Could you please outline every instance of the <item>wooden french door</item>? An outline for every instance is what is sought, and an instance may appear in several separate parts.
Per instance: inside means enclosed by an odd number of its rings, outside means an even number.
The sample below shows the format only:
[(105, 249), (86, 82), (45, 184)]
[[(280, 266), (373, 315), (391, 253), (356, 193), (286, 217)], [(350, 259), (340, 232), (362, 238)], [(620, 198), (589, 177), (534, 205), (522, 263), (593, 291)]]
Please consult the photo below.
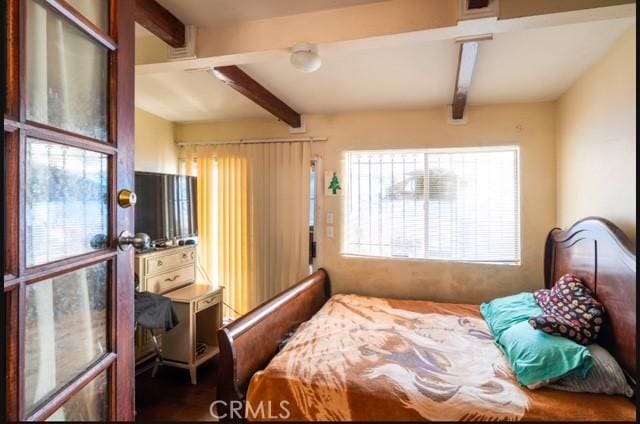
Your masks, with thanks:
[(6, 104), (4, 122), (5, 215), (4, 278), (6, 333), (6, 413), (8, 420), (133, 420), (134, 392), (133, 250), (118, 250), (116, 239), (123, 230), (133, 231), (133, 210), (117, 205), (117, 192), (133, 188), (134, 110), (134, 0), (6, 0), (7, 30)]

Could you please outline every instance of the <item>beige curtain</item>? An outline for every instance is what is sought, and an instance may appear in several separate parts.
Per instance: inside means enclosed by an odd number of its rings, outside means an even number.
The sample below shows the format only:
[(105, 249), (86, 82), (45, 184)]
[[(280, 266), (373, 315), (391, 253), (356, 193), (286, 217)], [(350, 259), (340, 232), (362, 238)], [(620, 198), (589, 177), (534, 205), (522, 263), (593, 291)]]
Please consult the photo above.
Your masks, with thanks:
[(198, 175), (198, 195), (199, 255), (200, 263), (210, 277), (225, 287), (225, 302), (241, 315), (287, 288), (308, 274), (308, 252), (310, 153), (309, 143), (263, 143), (259, 144), (235, 144), (201, 147), (184, 147), (180, 155), (187, 163), (187, 172)]

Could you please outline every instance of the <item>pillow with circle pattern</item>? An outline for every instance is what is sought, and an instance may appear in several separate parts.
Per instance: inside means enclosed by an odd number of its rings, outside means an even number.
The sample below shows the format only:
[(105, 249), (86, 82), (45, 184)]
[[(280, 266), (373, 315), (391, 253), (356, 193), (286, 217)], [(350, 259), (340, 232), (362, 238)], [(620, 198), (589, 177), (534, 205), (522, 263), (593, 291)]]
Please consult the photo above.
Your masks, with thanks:
[(550, 334), (565, 337), (583, 345), (587, 345), (595, 341), (599, 333), (603, 323), (605, 311), (603, 305), (596, 300), (591, 290), (583, 284), (579, 278), (572, 274), (564, 274), (552, 288), (539, 290), (534, 293), (534, 297), (544, 313), (530, 318), (529, 323), (532, 327)]

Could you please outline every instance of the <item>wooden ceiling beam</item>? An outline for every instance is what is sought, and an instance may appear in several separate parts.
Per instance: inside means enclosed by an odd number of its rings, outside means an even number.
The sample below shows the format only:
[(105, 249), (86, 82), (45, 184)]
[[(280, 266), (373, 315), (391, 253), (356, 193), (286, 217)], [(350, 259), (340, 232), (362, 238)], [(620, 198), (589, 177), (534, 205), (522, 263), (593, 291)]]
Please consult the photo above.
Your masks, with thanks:
[(301, 125), (301, 115), (276, 96), (246, 73), (236, 65), (214, 67), (212, 71), (214, 76), (257, 104), (268, 111), (282, 121), (286, 123), (293, 128), (299, 128)]
[(185, 25), (170, 12), (154, 0), (136, 0), (135, 15), (135, 21), (174, 48), (184, 47), (185, 43)]
[(463, 118), (466, 105), (468, 92), (470, 87), (478, 51), (478, 41), (460, 42), (460, 47), (456, 81), (452, 103), (452, 119), (456, 120)]

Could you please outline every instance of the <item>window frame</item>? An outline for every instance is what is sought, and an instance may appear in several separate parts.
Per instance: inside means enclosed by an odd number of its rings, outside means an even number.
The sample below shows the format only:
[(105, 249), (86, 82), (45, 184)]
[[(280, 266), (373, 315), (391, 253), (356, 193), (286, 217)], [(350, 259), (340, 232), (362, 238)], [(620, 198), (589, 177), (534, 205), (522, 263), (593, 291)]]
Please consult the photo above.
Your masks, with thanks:
[[(349, 259), (397, 261), (404, 262), (428, 262), (453, 263), (518, 267), (522, 265), (523, 260), (522, 199), (521, 145), (514, 143), (501, 143), (476, 146), (446, 147), (420, 148), (350, 149), (342, 152), (342, 170), (344, 185), (344, 198), (342, 204), (341, 230), (340, 251), (339, 256)], [(351, 190), (348, 155), (353, 153), (360, 154), (377, 154), (386, 153), (395, 154), (420, 153), (424, 154), (455, 153), (491, 151), (500, 151), (503, 150), (515, 152), (516, 185), (517, 220), (517, 239), (518, 243), (517, 260), (511, 261), (489, 260), (478, 260), (447, 258), (437, 258), (388, 256), (352, 253), (348, 251), (348, 236), (349, 228), (348, 219), (349, 197)], [(424, 242), (428, 243), (426, 237)]]

